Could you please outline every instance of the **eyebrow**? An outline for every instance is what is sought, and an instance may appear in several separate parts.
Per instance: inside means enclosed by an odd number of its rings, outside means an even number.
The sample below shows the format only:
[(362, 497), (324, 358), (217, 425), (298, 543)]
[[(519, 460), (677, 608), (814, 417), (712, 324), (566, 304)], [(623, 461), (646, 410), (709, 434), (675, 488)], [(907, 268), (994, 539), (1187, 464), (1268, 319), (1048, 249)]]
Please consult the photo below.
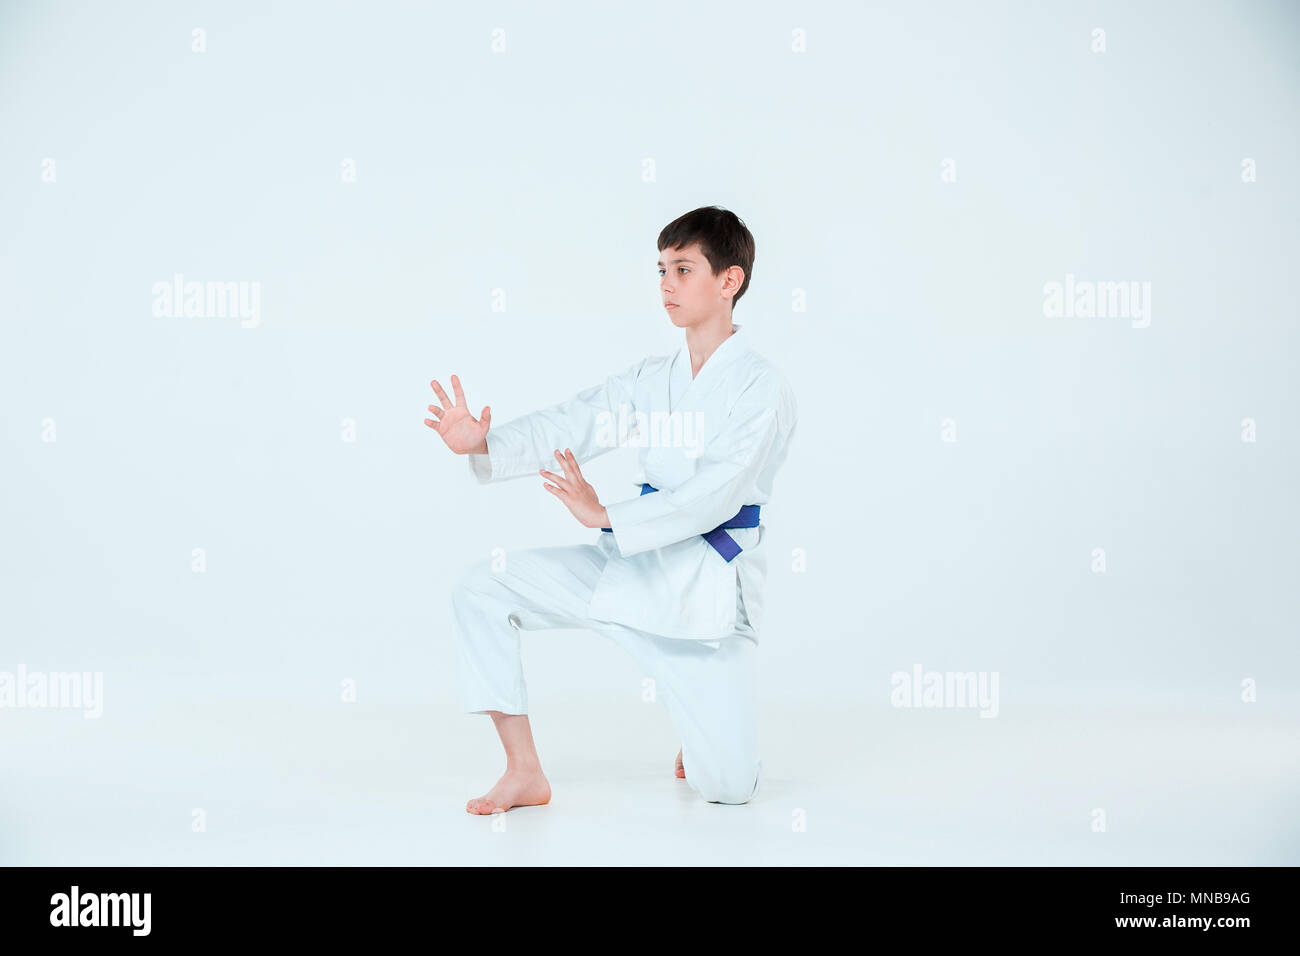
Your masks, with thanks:
[[(686, 263), (694, 264), (694, 260), (690, 258), (679, 258), (671, 260), (671, 264)], [(662, 259), (657, 262), (657, 265), (661, 266), (665, 265)]]

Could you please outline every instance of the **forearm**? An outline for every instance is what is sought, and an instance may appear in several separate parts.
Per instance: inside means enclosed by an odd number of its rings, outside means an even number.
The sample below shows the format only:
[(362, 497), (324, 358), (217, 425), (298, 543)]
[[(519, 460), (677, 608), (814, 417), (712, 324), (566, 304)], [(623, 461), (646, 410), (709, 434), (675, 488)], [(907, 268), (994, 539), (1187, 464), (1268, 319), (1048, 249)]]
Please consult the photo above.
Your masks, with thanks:
[(514, 419), (488, 433), (468, 454), (472, 469), (481, 481), (521, 477), (553, 464), (553, 449), (571, 448), (576, 459), (584, 461), (618, 447), (620, 436), (615, 433), (615, 425), (626, 409), (633, 408), (636, 381), (647, 358), (618, 375), (609, 376), (605, 383), (585, 389), (572, 399)]

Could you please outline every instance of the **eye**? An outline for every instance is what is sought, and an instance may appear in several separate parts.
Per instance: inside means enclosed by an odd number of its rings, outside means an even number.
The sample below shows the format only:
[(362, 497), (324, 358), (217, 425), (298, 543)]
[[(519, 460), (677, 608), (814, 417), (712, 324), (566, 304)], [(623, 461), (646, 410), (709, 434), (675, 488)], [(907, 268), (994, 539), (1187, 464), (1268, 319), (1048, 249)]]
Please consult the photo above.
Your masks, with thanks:
[(679, 267), (681, 271), (686, 272), (690, 270), (686, 267)]

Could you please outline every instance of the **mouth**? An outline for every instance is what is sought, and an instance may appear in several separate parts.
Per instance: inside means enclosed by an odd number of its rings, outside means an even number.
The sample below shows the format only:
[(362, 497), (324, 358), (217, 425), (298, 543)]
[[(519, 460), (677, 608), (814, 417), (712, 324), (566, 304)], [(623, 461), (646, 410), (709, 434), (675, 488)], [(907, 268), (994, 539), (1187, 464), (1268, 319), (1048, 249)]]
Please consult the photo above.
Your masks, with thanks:
[(677, 303), (665, 303), (665, 308), (670, 310), (678, 307)]

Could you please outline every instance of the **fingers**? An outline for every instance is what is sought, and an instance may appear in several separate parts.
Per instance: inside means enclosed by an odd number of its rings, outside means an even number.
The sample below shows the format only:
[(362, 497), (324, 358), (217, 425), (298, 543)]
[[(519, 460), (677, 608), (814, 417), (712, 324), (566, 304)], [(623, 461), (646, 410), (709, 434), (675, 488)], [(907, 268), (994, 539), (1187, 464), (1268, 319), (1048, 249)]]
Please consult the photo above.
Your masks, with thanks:
[(433, 380), (430, 385), (434, 390), (439, 400), (444, 407), (451, 405), (452, 403), (448, 398), (445, 392), (440, 385), (437, 380)]
[(457, 405), (462, 406), (466, 405), (465, 395), (459, 380), (454, 373), (451, 377), (451, 381)]
[(568, 448), (562, 456), (557, 448), (554, 453), (567, 477), (581, 479), (581, 474), (576, 459)]
[(434, 405), (430, 405), (426, 407), (435, 417), (435, 419), (426, 418), (424, 421), (425, 424), (436, 431), (440, 430), (441, 419), (445, 413), (440, 407)]
[(586, 486), (575, 457), (567, 447), (562, 455), (559, 449), (554, 449), (554, 454), (564, 473), (563, 477), (544, 469), (539, 469), (539, 474), (555, 483), (557, 487), (553, 489), (548, 485), (544, 486), (552, 490), (562, 497), (578, 493)]

